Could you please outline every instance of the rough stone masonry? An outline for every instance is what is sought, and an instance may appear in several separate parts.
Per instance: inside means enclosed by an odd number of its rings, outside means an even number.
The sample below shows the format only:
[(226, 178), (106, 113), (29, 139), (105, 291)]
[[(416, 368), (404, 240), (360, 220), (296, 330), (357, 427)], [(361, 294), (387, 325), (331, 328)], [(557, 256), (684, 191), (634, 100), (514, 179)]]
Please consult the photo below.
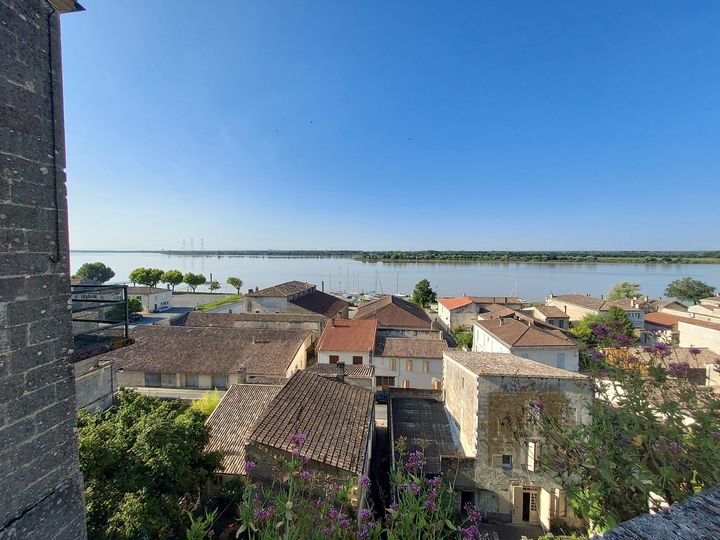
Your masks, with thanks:
[(69, 302), (70, 297), (64, 135), (60, 49), (59, 12), (79, 9), (73, 0), (0, 0), (0, 539), (82, 539), (86, 537), (82, 480), (78, 465), (74, 384), (68, 357), (72, 342)]

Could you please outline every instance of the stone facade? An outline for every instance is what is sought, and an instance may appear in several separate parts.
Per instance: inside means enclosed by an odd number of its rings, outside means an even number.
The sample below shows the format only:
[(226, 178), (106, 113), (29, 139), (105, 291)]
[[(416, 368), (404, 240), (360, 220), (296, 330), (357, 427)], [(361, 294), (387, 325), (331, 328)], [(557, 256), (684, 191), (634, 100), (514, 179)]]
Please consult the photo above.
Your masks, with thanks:
[(0, 0), (0, 181), (0, 442), (0, 494), (0, 538), (63, 538), (82, 539), (86, 537), (82, 480), (78, 465), (73, 371), (67, 359), (72, 348), (68, 239), (59, 18), (46, 0)]

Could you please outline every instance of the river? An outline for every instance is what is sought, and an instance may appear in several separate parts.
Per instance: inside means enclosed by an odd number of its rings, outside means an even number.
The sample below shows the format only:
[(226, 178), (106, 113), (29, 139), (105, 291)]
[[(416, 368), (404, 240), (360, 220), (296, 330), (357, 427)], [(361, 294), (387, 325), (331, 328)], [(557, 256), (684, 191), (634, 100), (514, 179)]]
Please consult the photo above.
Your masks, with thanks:
[(541, 300), (549, 294), (586, 293), (597, 295), (605, 294), (614, 283), (628, 281), (640, 283), (642, 293), (654, 297), (662, 296), (666, 285), (674, 279), (690, 276), (720, 288), (720, 265), (702, 264), (629, 264), (607, 263), (590, 264), (468, 263), (363, 262), (350, 259), (334, 258), (308, 258), (257, 256), (187, 256), (156, 253), (101, 252), (74, 252), (70, 254), (73, 271), (86, 262), (100, 261), (111, 267), (116, 274), (112, 281), (127, 281), (131, 269), (141, 266), (200, 273), (221, 283), (224, 291), (233, 291), (225, 282), (228, 276), (238, 276), (244, 281), (244, 287), (264, 287), (294, 279), (317, 284), (320, 290), (323, 281), (326, 291), (376, 292), (409, 294), (419, 279), (427, 278), (440, 296), (467, 295), (517, 295), (527, 300)]

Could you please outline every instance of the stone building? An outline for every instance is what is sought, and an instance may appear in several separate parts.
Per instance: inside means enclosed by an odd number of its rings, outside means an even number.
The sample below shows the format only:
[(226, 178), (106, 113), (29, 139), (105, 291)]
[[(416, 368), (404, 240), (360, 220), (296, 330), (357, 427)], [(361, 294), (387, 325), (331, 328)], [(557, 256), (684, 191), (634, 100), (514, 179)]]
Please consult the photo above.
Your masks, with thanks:
[(318, 474), (323, 483), (341, 485), (350, 480), (354, 487), (351, 493), (351, 503), (358, 507), (364, 506), (365, 492), (359, 485), (361, 476), (369, 474), (374, 434), (374, 397), (371, 391), (302, 370), (295, 374), (277, 394), (256, 422), (245, 447), (246, 459), (256, 464), (256, 468), (249, 474), (252, 478), (268, 485), (272, 484), (275, 474), (272, 470), (279, 456), (289, 459), (293, 448), (291, 440), (294, 434), (303, 434), (307, 439), (299, 450), (309, 461), (303, 466), (309, 472)]
[(512, 309), (520, 309), (523, 303), (521, 299), (516, 297), (494, 297), (472, 296), (461, 296), (463, 297), (443, 298), (438, 300), (438, 323), (446, 330), (450, 330), (458, 325), (469, 328), (477, 318), (478, 314), (486, 307), (494, 304), (506, 307)]
[(372, 363), (375, 367), (376, 385), (385, 389), (396, 386), (404, 388), (435, 389), (441, 388), (443, 376), (443, 354), (448, 348), (447, 343), (442, 339), (421, 339), (409, 337), (396, 338), (379, 336), (376, 340)]
[(348, 320), (332, 319), (325, 327), (317, 345), (318, 364), (332, 364), (336, 363), (372, 365), (373, 355), (377, 332), (377, 320)]
[(0, 0), (0, 442), (0, 538), (65, 538), (82, 539), (86, 537), (82, 478), (78, 468), (74, 380), (68, 357), (73, 346), (69, 305), (70, 291), (64, 133), (59, 14), (83, 9), (72, 0)]
[(379, 328), (418, 330), (430, 330), (432, 322), (429, 316), (422, 307), (407, 301), (395, 295), (387, 295), (381, 298), (360, 305), (353, 318), (357, 320), (364, 319), (370, 319), (377, 320)]
[(602, 315), (608, 313), (611, 307), (618, 307), (623, 310), (636, 328), (644, 328), (645, 313), (657, 310), (654, 306), (643, 298), (638, 298), (614, 300), (608, 300), (593, 297), (588, 294), (551, 295), (546, 298), (546, 305), (556, 307), (568, 315), (571, 322), (576, 322), (588, 315)]
[(246, 311), (250, 313), (313, 313), (321, 315), (327, 318), (348, 318), (348, 302), (322, 291), (318, 291), (315, 285), (298, 281), (292, 281), (259, 290), (251, 291), (246, 295)]
[(554, 407), (568, 423), (587, 422), (588, 415), (585, 405), (592, 397), (591, 389), (583, 383), (585, 376), (505, 353), (488, 353), (451, 350), (444, 355), (444, 404), (460, 446), (467, 457), (474, 458), (474, 466), (475, 504), (487, 516), (507, 522), (540, 524), (548, 530), (558, 524), (580, 525), (567, 504), (565, 495), (558, 485), (539, 472), (538, 461), (542, 455), (542, 441), (526, 421), (526, 406), (531, 401), (543, 401), (545, 407)]

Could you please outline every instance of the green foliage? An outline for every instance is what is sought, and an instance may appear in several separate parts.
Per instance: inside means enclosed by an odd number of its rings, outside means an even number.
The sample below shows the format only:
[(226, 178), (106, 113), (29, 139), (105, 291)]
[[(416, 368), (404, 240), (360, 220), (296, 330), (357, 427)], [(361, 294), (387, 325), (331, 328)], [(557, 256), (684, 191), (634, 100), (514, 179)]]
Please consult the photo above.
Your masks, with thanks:
[(219, 391), (216, 389), (211, 391), (205, 392), (201, 398), (197, 400), (193, 400), (191, 404), (191, 408), (200, 412), (207, 418), (210, 416), (220, 402), (220, 396)]
[(466, 350), (471, 350), (473, 337), (472, 333), (473, 332), (459, 324), (451, 329), (451, 333), (452, 333), (458, 346)]
[(221, 286), (218, 281), (214, 280), (210, 282), (209, 281), (208, 286), (211, 292), (213, 292), (221, 288)]
[(196, 309), (198, 311), (209, 311), (215, 309), (224, 305), (230, 304), (238, 302), (244, 298), (244, 295), (232, 294), (228, 294), (218, 300), (197, 306)]
[(197, 286), (204, 284), (206, 281), (206, 277), (202, 274), (196, 274), (189, 272), (183, 276), (183, 282), (187, 284), (195, 293)]
[[(106, 320), (117, 321), (121, 321), (125, 319), (125, 307), (121, 305), (118, 305), (107, 311)], [(143, 308), (141, 300), (135, 297), (128, 297), (128, 315), (135, 313), (141, 312)]]
[[(602, 318), (600, 322), (610, 328), (615, 334), (611, 339), (617, 340), (617, 335), (620, 334), (627, 336), (630, 342), (633, 343), (636, 341), (635, 328), (632, 322), (625, 311), (619, 307), (613, 305)], [(596, 334), (598, 333), (596, 328)], [(608, 344), (600, 342), (602, 344)]]
[(171, 285), (172, 291), (174, 292), (176, 286), (183, 282), (183, 274), (178, 270), (168, 270), (163, 273), (160, 280), (164, 283)]
[(138, 284), (150, 287), (155, 287), (161, 280), (164, 273), (162, 269), (139, 267), (130, 272), (129, 277), (130, 281), (134, 284)]
[(80, 278), (91, 279), (100, 283), (105, 283), (116, 275), (112, 269), (101, 262), (94, 262), (92, 263), (84, 263), (76, 272), (75, 277)]
[(587, 347), (596, 347), (598, 343), (597, 338), (591, 326), (593, 326), (602, 322), (603, 317), (600, 315), (587, 315), (579, 321), (570, 329), (570, 333), (583, 344)]
[(437, 298), (436, 292), (431, 287), (430, 283), (427, 279), (423, 279), (417, 283), (413, 291), (411, 299), (412, 302), (424, 307), (428, 307), (430, 304), (435, 302)]
[(639, 296), (640, 290), (640, 284), (631, 282), (624, 281), (613, 285), (608, 294), (608, 300), (632, 299)]
[[(646, 512), (653, 492), (670, 504), (681, 501), (699, 491), (717, 485), (720, 481), (720, 399), (709, 387), (695, 385), (688, 377), (688, 365), (673, 360), (671, 347), (661, 343), (646, 348), (641, 353), (631, 354), (624, 343), (613, 343), (613, 358), (624, 358), (621, 362), (597, 355), (591, 367), (589, 383), (595, 397), (586, 404), (591, 421), (577, 426), (559, 421), (546, 413), (537, 403), (528, 405), (527, 413), (545, 439), (540, 468), (563, 486), (576, 513), (593, 522), (599, 532)], [(598, 337), (599, 342), (605, 339), (604, 329)]]
[(219, 455), (203, 451), (209, 439), (203, 414), (179, 401), (166, 401), (145, 397), (133, 391), (121, 389), (118, 394), (118, 404), (103, 413), (92, 414), (82, 410), (78, 412), (79, 428), (78, 434), (81, 468), (84, 477), (88, 531), (90, 538), (103, 539), (168, 538), (180, 536), (188, 525), (186, 512), (195, 508), (202, 488), (220, 462)]
[[(341, 486), (329, 485), (326, 476), (305, 470), (302, 449), (305, 439), (303, 435), (294, 435), (291, 441), (292, 451), (289, 457), (278, 457), (271, 489), (263, 489), (252, 482), (254, 463), (246, 463), (250, 480), (244, 487), (238, 510), (238, 537), (254, 540), (309, 540), (340, 539), (347, 540), (361, 538), (370, 540), (389, 539), (438, 539), (481, 538), (481, 516), (471, 504), (467, 508), (469, 515), (465, 528), (458, 526), (455, 513), (453, 488), (439, 477), (428, 478), (423, 474), (424, 456), (421, 450), (408, 455), (402, 442), (399, 448), (399, 460), (390, 476), (392, 491), (395, 501), (381, 520), (366, 508), (356, 514), (349, 497), (354, 487), (350, 481)], [(370, 479), (362, 476), (357, 487), (359, 495), (370, 488)]]
[(243, 281), (239, 278), (230, 276), (232, 277), (228, 277), (226, 282), (237, 290), (237, 294), (241, 294), (241, 289), (243, 285)]
[(665, 291), (665, 295), (671, 297), (684, 301), (691, 301), (696, 304), (703, 298), (712, 296), (715, 292), (715, 288), (701, 281), (692, 279), (690, 276), (672, 281), (667, 287)]
[(186, 540), (202, 540), (208, 537), (208, 534), (212, 528), (217, 513), (217, 509), (214, 509), (211, 513), (205, 512), (204, 516), (202, 516), (196, 519), (189, 513), (189, 517), (191, 524), (189, 528), (187, 529), (185, 534)]

